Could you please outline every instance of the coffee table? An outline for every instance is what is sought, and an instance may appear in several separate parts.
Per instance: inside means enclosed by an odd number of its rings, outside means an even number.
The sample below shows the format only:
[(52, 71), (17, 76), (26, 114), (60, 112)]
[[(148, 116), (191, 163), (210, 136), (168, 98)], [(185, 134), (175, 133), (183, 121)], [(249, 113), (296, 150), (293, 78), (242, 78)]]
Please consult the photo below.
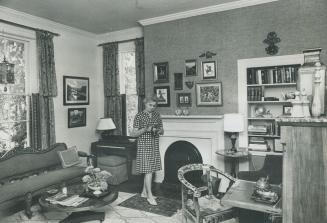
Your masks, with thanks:
[[(54, 196), (47, 193), (44, 193), (39, 199), (39, 203), (42, 208), (47, 211), (59, 211), (68, 213), (72, 213), (66, 218), (59, 222), (62, 223), (72, 223), (76, 222), (76, 223), (94, 220), (99, 220), (101, 223), (105, 217), (105, 212), (96, 212), (96, 210), (102, 207), (111, 203), (117, 199), (118, 195), (118, 191), (114, 190), (106, 195), (98, 198), (94, 197), (89, 198), (88, 200), (81, 204), (75, 207), (63, 206), (59, 204), (53, 204), (46, 200), (47, 197)], [(68, 196), (77, 195), (83, 195), (84, 191), (84, 186), (81, 182), (68, 186)]]

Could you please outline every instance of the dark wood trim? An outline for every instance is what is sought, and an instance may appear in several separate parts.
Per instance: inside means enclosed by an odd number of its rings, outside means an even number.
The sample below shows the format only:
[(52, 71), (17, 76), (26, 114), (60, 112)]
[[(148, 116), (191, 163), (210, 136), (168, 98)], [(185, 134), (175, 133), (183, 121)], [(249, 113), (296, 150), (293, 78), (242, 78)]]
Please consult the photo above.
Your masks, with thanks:
[[(13, 22), (1, 19), (0, 18), (0, 22), (4, 23), (18, 27), (31, 30), (35, 31), (42, 30), (42, 29), (35, 28), (33, 27), (27, 26)], [(50, 33), (55, 36), (60, 36), (60, 34), (45, 30), (46, 31)]]

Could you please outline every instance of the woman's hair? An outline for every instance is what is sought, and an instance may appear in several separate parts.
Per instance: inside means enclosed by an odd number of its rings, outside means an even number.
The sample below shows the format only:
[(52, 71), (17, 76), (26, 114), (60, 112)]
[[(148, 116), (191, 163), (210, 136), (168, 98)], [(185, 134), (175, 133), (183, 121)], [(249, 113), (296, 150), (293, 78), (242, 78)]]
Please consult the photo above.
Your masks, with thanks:
[(156, 102), (156, 104), (158, 99), (156, 95), (150, 95), (152, 96), (148, 96), (143, 99), (143, 103), (145, 104), (151, 102)]

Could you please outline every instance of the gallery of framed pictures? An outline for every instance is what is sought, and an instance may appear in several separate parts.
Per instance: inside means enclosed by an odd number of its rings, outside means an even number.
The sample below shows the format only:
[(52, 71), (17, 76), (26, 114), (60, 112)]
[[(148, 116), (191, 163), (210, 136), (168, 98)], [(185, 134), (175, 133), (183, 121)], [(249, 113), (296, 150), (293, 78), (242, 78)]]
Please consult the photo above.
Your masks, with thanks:
[(169, 71), (168, 62), (161, 62), (159, 63), (154, 63), (153, 66), (153, 73), (154, 83), (168, 83), (169, 81)]
[(63, 79), (63, 101), (64, 105), (88, 105), (89, 103), (89, 78), (84, 77), (68, 76), (64, 76)]
[(197, 83), (196, 86), (196, 100), (197, 106), (221, 106), (223, 105), (222, 98), (222, 83), (220, 82), (211, 82), (207, 83)]
[(157, 86), (155, 87), (154, 88), (154, 94), (156, 95), (157, 99), (157, 106), (160, 107), (169, 107), (170, 105), (170, 87), (168, 86)]
[(86, 126), (86, 108), (68, 108), (68, 128), (70, 128), (81, 127)]

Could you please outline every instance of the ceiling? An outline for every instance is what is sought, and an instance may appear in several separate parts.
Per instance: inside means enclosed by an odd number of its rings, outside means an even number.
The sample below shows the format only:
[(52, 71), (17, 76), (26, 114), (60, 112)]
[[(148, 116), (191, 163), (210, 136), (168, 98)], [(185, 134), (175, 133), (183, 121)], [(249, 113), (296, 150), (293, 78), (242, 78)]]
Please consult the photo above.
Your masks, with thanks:
[(237, 1), (238, 0), (0, 0), (0, 5), (9, 8), (29, 14), (51, 20), (58, 23), (73, 27), (93, 33), (100, 34), (140, 26), (137, 21), (160, 16), (216, 5)]

